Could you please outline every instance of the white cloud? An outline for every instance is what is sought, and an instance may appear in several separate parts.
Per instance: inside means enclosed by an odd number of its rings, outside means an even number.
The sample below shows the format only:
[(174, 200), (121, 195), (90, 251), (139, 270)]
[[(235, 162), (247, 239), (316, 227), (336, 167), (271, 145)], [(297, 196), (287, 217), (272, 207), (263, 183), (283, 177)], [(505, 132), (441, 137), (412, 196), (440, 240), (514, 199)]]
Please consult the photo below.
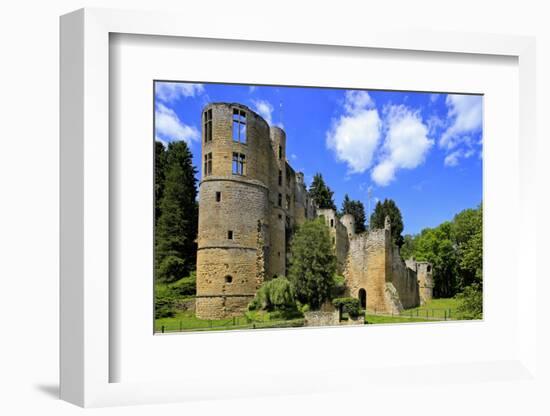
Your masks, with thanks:
[(198, 141), (200, 137), (200, 133), (195, 127), (184, 124), (176, 113), (171, 109), (160, 103), (156, 105), (155, 114), (155, 135), (165, 142), (170, 141), (177, 141), (182, 140), (189, 144), (192, 141)]
[(259, 99), (257, 100), (252, 100), (252, 102), (254, 109), (259, 115), (263, 117), (266, 122), (271, 126), (273, 121), (272, 118), (272, 114), (274, 110), (273, 106), (268, 101)]
[(413, 169), (423, 163), (429, 150), (432, 146), (434, 142), (428, 136), (428, 128), (423, 122), (419, 113), (413, 111), (407, 107), (402, 105), (394, 105), (386, 108), (384, 112), (385, 114), (386, 134), (379, 163), (372, 170), (371, 177), (376, 184), (380, 186), (385, 186), (392, 182), (395, 178), (396, 171), (400, 169)]
[(445, 102), (448, 109), (448, 126), (441, 136), (439, 142), (439, 146), (447, 152), (444, 162), (445, 166), (456, 166), (460, 163), (460, 159), (468, 158), (477, 153), (482, 145), (482, 138), (477, 143), (472, 139), (472, 135), (481, 131), (482, 127), (483, 108), (482, 106), (483, 100), (482, 96), (474, 95), (448, 95)]
[(366, 109), (374, 107), (374, 102), (368, 93), (365, 91), (348, 90), (345, 94), (344, 108), (347, 113), (352, 114), (359, 112)]
[(293, 153), (293, 154), (290, 155), (292, 160), (296, 160), (297, 159), (297, 155)]
[(326, 139), (326, 143), (327, 147), (335, 152), (337, 159), (347, 163), (350, 173), (361, 173), (367, 170), (372, 164), (374, 153), (380, 140), (381, 130), (381, 121), (377, 111), (374, 107), (374, 103), (368, 93), (364, 91), (347, 91), (345, 95), (345, 99), (343, 107), (346, 112), (337, 119), (333, 121), (331, 129), (327, 132)]
[(439, 146), (447, 150), (450, 150), (462, 144), (465, 135), (474, 132), (480, 131), (482, 126), (482, 97), (477, 95), (448, 95), (446, 99), (446, 104), (448, 108), (448, 117), (452, 120), (449, 126), (442, 135), (439, 142)]
[(475, 154), (476, 153), (474, 149), (472, 148), (465, 149), (467, 150), (461, 149), (455, 150), (450, 153), (445, 157), (444, 161), (444, 165), (449, 167), (453, 167), (458, 165), (461, 158), (469, 158)]
[(258, 86), (249, 86), (249, 93), (254, 93), (256, 91), (257, 87)]
[(204, 91), (204, 86), (201, 84), (197, 84), (177, 82), (155, 82), (155, 90), (156, 98), (166, 103), (170, 103), (178, 100), (183, 97), (193, 97), (202, 94)]
[(439, 99), (440, 95), (436, 93), (432, 93), (431, 95), (430, 93), (430, 101), (433, 103), (437, 101)]

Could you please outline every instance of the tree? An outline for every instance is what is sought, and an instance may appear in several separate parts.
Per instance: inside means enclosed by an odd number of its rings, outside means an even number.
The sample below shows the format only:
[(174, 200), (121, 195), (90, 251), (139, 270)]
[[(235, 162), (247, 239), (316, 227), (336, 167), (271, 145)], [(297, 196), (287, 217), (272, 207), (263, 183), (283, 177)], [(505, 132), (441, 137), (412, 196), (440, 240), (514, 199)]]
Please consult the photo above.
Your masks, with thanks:
[(416, 244), (416, 240), (415, 236), (408, 234), (404, 236), (403, 240), (403, 244), (400, 250), (400, 253), (403, 259), (408, 259), (412, 257), (414, 257), (416, 249), (415, 248)]
[(382, 202), (378, 201), (372, 214), (371, 214), (369, 227), (372, 229), (377, 229), (384, 228), (386, 216), (389, 216), (391, 223), (391, 233), (393, 242), (399, 247), (403, 246), (404, 240), (401, 234), (404, 228), (401, 212), (395, 203), (392, 199), (386, 199)]
[(366, 218), (365, 213), (364, 206), (362, 202), (357, 200), (351, 200), (346, 193), (342, 204), (342, 208), (341, 215), (350, 214), (354, 217), (355, 223), (355, 233), (361, 233), (366, 230), (365, 226), (365, 222)]
[(333, 199), (333, 192), (326, 184), (323, 179), (322, 174), (318, 173), (314, 176), (312, 183), (310, 187), (309, 192), (313, 200), (320, 209), (332, 209), (336, 211), (336, 206)]
[(425, 228), (420, 234), (413, 236), (405, 236), (401, 252), (404, 258), (414, 257), (417, 261), (428, 261), (433, 264), (434, 288), (434, 297), (449, 297), (459, 293), (464, 293), (465, 308), (470, 308), (470, 313), (475, 315), (479, 305), (475, 304), (482, 298), (480, 293), (482, 286), (482, 258), (483, 254), (482, 241), (482, 205), (475, 209), (466, 209), (455, 215), (452, 221), (445, 222), (434, 228)]
[(336, 271), (336, 258), (333, 251), (329, 230), (322, 218), (304, 222), (294, 235), (291, 245), (291, 263), (289, 271), (289, 279), (294, 287), (296, 296), (300, 302), (307, 304), (313, 309), (318, 309), (325, 301), (330, 299), (332, 289), (334, 285), (334, 275)]
[(161, 210), (161, 202), (164, 190), (165, 174), (166, 155), (166, 151), (165, 147), (161, 141), (155, 141), (155, 182), (154, 186), (155, 198), (155, 225), (156, 225), (160, 216)]
[(197, 194), (195, 173), (196, 169), (192, 164), (192, 155), (185, 141), (171, 142), (166, 152), (165, 179), (164, 190), (160, 205), (160, 215), (155, 232), (156, 242), (155, 260), (157, 280), (161, 282), (172, 282), (188, 275), (191, 270), (195, 268), (196, 260), (196, 245), (195, 241), (197, 233), (198, 213), (196, 198)]
[(482, 244), (482, 207), (481, 205), (476, 209), (467, 209), (462, 211), (453, 218), (453, 235), (455, 243), (457, 247), (457, 252), (460, 259), (459, 265), (460, 269), (460, 285), (463, 287), (469, 286), (474, 283), (479, 283), (482, 278), (482, 257), (483, 253)]
[(457, 291), (457, 269), (458, 265), (456, 247), (452, 239), (452, 226), (451, 222), (444, 222), (437, 227), (432, 229), (428, 228), (423, 230), (415, 242), (415, 251), (414, 256), (417, 261), (427, 261), (433, 264), (433, 268), (434, 288), (433, 293), (434, 297), (452, 297)]

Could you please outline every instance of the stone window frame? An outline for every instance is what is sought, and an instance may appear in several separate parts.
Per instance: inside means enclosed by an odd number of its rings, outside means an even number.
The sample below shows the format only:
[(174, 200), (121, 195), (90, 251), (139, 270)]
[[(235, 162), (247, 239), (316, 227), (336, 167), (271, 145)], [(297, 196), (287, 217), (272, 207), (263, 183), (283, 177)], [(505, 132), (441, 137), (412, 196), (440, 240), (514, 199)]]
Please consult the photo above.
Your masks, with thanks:
[(234, 234), (233, 230), (228, 230), (227, 233), (227, 239), (230, 240), (234, 240)]
[(212, 109), (209, 109), (204, 112), (203, 118), (204, 126), (204, 142), (206, 143), (212, 141)]
[(216, 201), (217, 202), (221, 202), (221, 191), (216, 191), (215, 195)]
[(245, 154), (237, 152), (233, 152), (232, 159), (232, 174), (241, 176), (245, 176), (246, 174), (245, 166), (246, 162), (246, 158)]
[(212, 173), (212, 161), (213, 159), (212, 152), (208, 152), (210, 153), (205, 154), (204, 159), (204, 176), (210, 176)]
[(243, 144), (247, 144), (247, 126), (246, 111), (239, 108), (233, 108), (232, 125), (232, 135), (233, 141)]

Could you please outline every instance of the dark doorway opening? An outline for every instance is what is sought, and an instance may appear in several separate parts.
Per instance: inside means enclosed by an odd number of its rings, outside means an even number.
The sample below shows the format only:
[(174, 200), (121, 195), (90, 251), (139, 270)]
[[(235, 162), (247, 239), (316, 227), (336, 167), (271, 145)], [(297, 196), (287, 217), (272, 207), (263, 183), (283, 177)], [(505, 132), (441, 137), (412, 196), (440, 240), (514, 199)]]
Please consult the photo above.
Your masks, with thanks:
[(366, 309), (366, 290), (364, 289), (360, 289), (358, 295), (360, 302), (361, 307), (362, 309)]

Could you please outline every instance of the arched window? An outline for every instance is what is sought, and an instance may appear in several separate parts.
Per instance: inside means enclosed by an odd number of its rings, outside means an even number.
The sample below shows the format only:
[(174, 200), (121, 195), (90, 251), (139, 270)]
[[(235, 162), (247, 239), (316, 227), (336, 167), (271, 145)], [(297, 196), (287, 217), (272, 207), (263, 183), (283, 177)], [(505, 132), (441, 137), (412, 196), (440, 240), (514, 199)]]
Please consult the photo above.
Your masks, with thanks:
[(427, 271), (428, 273), (431, 272), (431, 265), (428, 265), (427, 267)]

